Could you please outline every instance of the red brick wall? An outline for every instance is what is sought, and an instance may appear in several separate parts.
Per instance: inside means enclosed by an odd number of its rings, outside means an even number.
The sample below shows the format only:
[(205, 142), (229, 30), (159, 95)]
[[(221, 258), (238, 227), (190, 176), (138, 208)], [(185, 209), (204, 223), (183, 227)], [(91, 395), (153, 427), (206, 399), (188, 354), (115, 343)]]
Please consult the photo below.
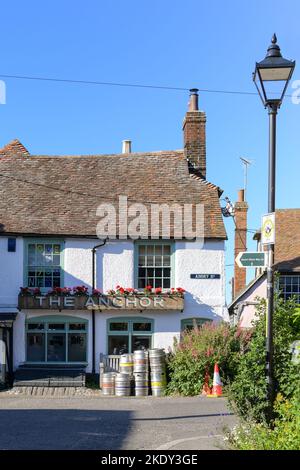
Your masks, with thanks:
[[(243, 201), (243, 193), (239, 192), (239, 201), (235, 203), (235, 235), (234, 256), (234, 260), (239, 253), (247, 250), (247, 216), (248, 206), (247, 202)], [(246, 268), (240, 268), (235, 261), (234, 264), (234, 298), (246, 287)]]
[(188, 158), (200, 172), (203, 177), (206, 178), (206, 134), (205, 130), (206, 124), (206, 114), (202, 111), (188, 111), (186, 114), (183, 125), (184, 139), (184, 149), (186, 158)]

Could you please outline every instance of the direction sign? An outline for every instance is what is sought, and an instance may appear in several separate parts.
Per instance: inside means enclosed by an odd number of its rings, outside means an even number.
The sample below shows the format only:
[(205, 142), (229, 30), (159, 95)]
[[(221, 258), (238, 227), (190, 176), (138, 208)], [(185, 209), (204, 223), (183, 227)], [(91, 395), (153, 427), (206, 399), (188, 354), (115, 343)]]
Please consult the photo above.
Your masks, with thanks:
[(264, 252), (240, 252), (236, 258), (235, 260), (238, 266), (241, 268), (263, 267), (266, 266), (266, 253)]

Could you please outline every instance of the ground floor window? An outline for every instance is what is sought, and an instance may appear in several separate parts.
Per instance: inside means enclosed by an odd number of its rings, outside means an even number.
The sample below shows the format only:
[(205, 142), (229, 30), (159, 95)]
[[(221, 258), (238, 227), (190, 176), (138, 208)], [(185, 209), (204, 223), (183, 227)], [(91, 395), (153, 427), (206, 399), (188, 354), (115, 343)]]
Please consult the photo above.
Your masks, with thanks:
[(296, 301), (296, 302), (300, 303), (300, 275), (280, 275), (279, 280), (279, 287), (281, 295), (284, 299), (284, 300), (288, 300), (294, 297)]
[(120, 354), (131, 353), (137, 350), (146, 350), (152, 347), (153, 323), (153, 319), (141, 318), (112, 318), (108, 320), (107, 332), (108, 354)]
[(82, 319), (75, 317), (59, 317), (55, 316), (46, 318), (40, 317), (27, 320), (26, 325), (26, 343), (27, 351), (26, 358), (28, 362), (43, 362), (47, 363), (60, 362), (64, 363), (71, 362), (86, 362), (87, 358), (87, 320)]
[(200, 326), (207, 322), (211, 322), (212, 320), (206, 318), (196, 317), (194, 318), (190, 318), (181, 320), (181, 331), (191, 330), (192, 329), (196, 326)]

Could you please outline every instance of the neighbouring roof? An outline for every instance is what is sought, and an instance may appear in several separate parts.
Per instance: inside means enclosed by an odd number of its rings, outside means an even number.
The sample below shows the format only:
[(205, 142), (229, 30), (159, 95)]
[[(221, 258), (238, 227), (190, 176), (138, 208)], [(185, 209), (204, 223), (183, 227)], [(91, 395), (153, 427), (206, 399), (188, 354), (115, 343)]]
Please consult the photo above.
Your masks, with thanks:
[[(277, 209), (275, 215), (275, 242), (274, 265), (276, 270), (282, 273), (300, 273), (300, 208), (294, 209)], [(250, 282), (235, 298), (228, 307), (232, 312), (232, 309), (241, 298), (255, 286), (258, 281), (266, 274), (262, 272), (262, 274)], [(260, 241), (261, 237), (261, 231), (257, 230), (253, 238), (254, 239)]]
[(282, 209), (276, 210), (275, 221), (275, 231), (276, 229), (275, 238), (275, 265), (276, 269), (282, 272), (287, 271), (300, 272), (300, 208), (296, 209)]
[[(274, 256), (276, 269), (282, 272), (287, 271), (300, 272), (300, 208), (296, 208), (292, 209), (277, 209), (275, 215), (276, 230), (275, 239), (275, 252)], [(261, 241), (261, 230), (257, 230), (253, 237), (254, 240)]]
[(220, 188), (190, 173), (182, 150), (108, 155), (51, 156), (47, 155), (30, 155), (28, 151), (19, 141), (15, 140), (0, 150), (0, 233), (83, 236), (96, 236), (96, 225), (100, 218), (96, 213), (97, 207), (102, 203), (108, 202), (118, 206), (118, 195), (128, 195), (128, 204), (139, 202), (146, 204), (152, 203), (204, 204), (205, 218), (204, 238), (219, 239), (227, 239), (219, 202)]

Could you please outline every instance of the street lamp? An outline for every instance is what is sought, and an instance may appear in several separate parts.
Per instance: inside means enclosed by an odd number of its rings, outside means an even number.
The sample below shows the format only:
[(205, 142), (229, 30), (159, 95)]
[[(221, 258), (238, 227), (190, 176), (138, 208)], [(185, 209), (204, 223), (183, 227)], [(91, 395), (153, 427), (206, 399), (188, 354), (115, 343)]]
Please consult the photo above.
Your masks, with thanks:
[[(253, 74), (253, 79), (264, 107), (268, 109), (269, 119), (269, 165), (268, 188), (268, 213), (275, 213), (275, 187), (276, 153), (276, 120), (277, 112), (281, 105), (289, 82), (292, 76), (295, 66), (295, 61), (291, 61), (283, 58), (278, 45), (275, 33), (272, 38), (272, 42), (267, 51), (266, 57), (260, 62), (256, 63), (255, 71)], [(273, 367), (273, 322), (274, 300), (274, 271), (273, 267), (274, 257), (274, 244), (269, 244), (268, 249), (267, 286), (267, 309), (266, 332), (266, 368), (268, 392), (268, 398), (271, 413), (275, 394)]]

